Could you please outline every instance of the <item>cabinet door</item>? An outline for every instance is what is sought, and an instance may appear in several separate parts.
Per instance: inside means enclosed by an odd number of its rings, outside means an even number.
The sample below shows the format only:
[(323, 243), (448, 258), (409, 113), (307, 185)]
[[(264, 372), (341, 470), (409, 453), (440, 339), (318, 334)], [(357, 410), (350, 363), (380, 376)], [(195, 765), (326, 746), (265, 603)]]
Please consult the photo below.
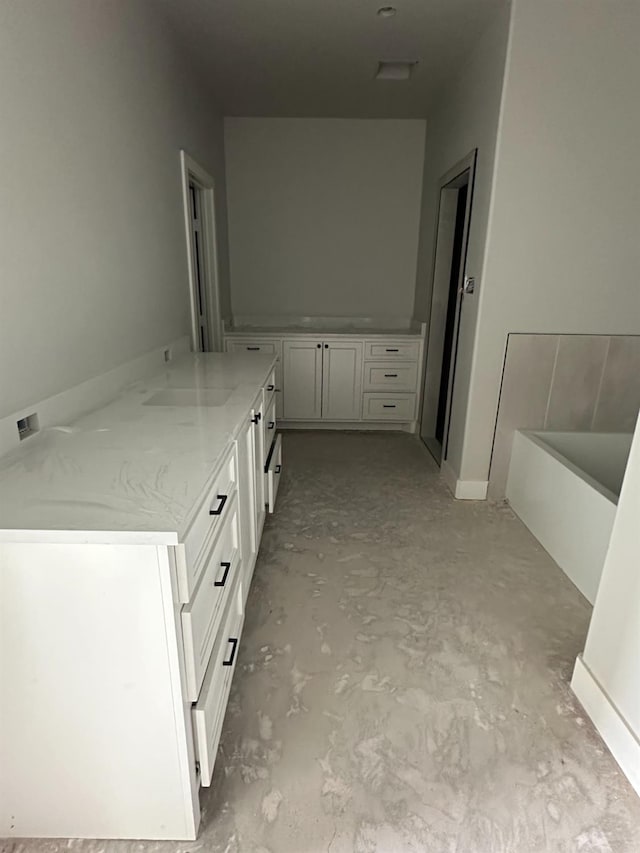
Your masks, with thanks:
[(322, 399), (322, 418), (328, 420), (337, 420), (352, 421), (361, 419), (362, 395), (363, 341), (336, 341), (323, 344)]
[(284, 418), (290, 420), (319, 420), (321, 416), (322, 392), (322, 342), (314, 339), (284, 340), (283, 345), (283, 374), (285, 392), (284, 399)]
[(253, 414), (254, 468), (256, 527), (256, 541), (259, 546), (266, 513), (265, 465), (266, 461), (263, 422), (265, 414), (263, 401), (261, 395), (259, 403), (254, 404)]
[(258, 548), (256, 509), (255, 467), (255, 443), (256, 429), (250, 418), (242, 428), (237, 440), (238, 480), (239, 513), (240, 533), (240, 547), (243, 570), (245, 574), (245, 589), (248, 589)]

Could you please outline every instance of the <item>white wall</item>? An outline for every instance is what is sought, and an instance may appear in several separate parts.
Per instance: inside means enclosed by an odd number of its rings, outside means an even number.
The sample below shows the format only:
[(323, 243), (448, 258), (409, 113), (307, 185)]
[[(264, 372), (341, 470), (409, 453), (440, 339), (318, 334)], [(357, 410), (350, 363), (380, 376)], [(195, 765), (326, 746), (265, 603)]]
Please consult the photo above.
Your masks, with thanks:
[(415, 282), (425, 123), (420, 120), (380, 120), (233, 118), (225, 120), (232, 303), (234, 316), (294, 315), (299, 316), (411, 317)]
[[(640, 527), (638, 523), (640, 516), (640, 427), (637, 426), (598, 591), (583, 656), (584, 665), (597, 684), (574, 683), (580, 699), (593, 714), (595, 722), (615, 755), (640, 793), (640, 766), (637, 759), (640, 754)], [(627, 739), (625, 731), (631, 731), (632, 739)], [(618, 718), (622, 719), (622, 725), (618, 725)]]
[(184, 147), (217, 178), (223, 281), (227, 270), (222, 121), (212, 114), (209, 96), (185, 66), (152, 0), (88, 3), (83, 0), (34, 0), (1, 4), (0, 10), (0, 163), (2, 191), (0, 210), (0, 417), (103, 372), (189, 331), (187, 267), (180, 182), (179, 149)]
[[(485, 33), (457, 77), (443, 92), (433, 112), (429, 115), (426, 143), (419, 258), (416, 283), (415, 316), (425, 321), (429, 316), (433, 277), (433, 253), (440, 178), (476, 147), (478, 152), (466, 268), (467, 274), (480, 278), (483, 262), (491, 193), (494, 160), (509, 24), (509, 8), (505, 7)], [(461, 316), (458, 354), (451, 420), (448, 461), (459, 471), (463, 432), (477, 314), (477, 299), (465, 296)]]
[(638, 283), (638, 211), (640, 207), (640, 173), (637, 168), (637, 141), (640, 136), (637, 83), (640, 78), (640, 4), (627, 0), (535, 0), (515, 0), (495, 175), (495, 184), (485, 264), (479, 295), (479, 313), (460, 472), (464, 480), (487, 480), (506, 340), (509, 332), (632, 334), (640, 332), (640, 287)]

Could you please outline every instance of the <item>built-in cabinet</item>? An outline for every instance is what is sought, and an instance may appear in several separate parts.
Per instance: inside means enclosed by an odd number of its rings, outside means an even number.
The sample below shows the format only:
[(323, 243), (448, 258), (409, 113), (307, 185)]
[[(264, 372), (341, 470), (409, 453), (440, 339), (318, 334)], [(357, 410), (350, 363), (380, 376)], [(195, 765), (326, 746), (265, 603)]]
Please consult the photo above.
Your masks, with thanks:
[(358, 421), (361, 416), (363, 341), (336, 340), (329, 342), (323, 342), (322, 377), (322, 418), (331, 421)]
[(283, 345), (283, 374), (286, 378), (288, 393), (284, 396), (283, 417), (288, 420), (320, 420), (322, 416), (322, 380), (323, 372), (322, 341), (311, 338), (307, 339), (284, 340)]
[[(244, 621), (246, 603), (267, 510), (273, 512), (282, 465), (282, 444), (276, 432), (275, 363), (272, 357), (194, 355), (76, 423), (71, 433), (56, 433), (19, 451), (22, 464), (11, 466), (0, 484), (4, 531), (0, 531), (0, 624), (0, 705), (3, 709), (0, 736), (0, 836), (154, 839), (195, 839), (200, 821), (199, 788), (210, 786)], [(174, 389), (202, 400), (176, 409)], [(172, 401), (164, 407), (148, 404), (161, 395)], [(230, 406), (214, 403), (233, 394)]]
[(305, 425), (334, 423), (338, 426), (353, 425), (397, 424), (403, 428), (415, 429), (424, 347), (423, 335), (418, 334), (363, 336), (337, 333), (324, 334), (298, 333), (289, 336), (277, 333), (230, 332), (225, 337), (226, 350), (260, 353), (269, 352), (279, 359), (276, 374), (278, 393), (278, 415), (285, 423)]
[(284, 419), (294, 421), (354, 421), (361, 418), (363, 342), (359, 341), (338, 340), (330, 342), (312, 338), (308, 339), (283, 340), (283, 373), (287, 391), (284, 397)]

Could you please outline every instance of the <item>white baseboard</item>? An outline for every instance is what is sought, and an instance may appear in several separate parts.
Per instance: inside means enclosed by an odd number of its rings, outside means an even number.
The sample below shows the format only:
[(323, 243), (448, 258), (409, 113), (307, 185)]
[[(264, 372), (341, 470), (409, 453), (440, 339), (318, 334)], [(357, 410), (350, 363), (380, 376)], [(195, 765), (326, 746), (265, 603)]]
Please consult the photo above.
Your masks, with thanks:
[(362, 421), (347, 422), (337, 421), (330, 422), (324, 421), (302, 421), (284, 420), (280, 419), (278, 422), (278, 428), (287, 430), (323, 430), (346, 431), (390, 431), (415, 433), (416, 427), (416, 422), (404, 423), (395, 422), (395, 423), (384, 422)]
[(183, 336), (106, 372), (41, 401), (36, 401), (20, 410), (0, 419), (0, 456), (19, 446), (20, 442), (16, 421), (37, 412), (39, 430), (67, 424), (84, 414), (105, 404), (126, 386), (155, 372), (159, 372), (164, 364), (164, 351), (170, 348), (172, 359), (190, 351), (190, 336)]
[(456, 499), (463, 500), (485, 500), (487, 496), (488, 486), (488, 481), (482, 481), (460, 480), (452, 467), (445, 460), (441, 464), (441, 475), (450, 490)]
[(571, 683), (571, 688), (601, 736), (604, 742), (636, 792), (640, 795), (640, 741), (628, 725), (610, 698), (584, 662), (582, 655), (578, 655)]

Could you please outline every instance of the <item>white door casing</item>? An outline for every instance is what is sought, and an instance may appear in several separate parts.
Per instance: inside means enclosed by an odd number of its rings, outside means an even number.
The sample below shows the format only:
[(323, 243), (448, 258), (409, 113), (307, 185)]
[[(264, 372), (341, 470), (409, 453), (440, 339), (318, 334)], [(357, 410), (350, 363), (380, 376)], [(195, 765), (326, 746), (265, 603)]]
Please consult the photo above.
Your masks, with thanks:
[[(220, 304), (218, 254), (214, 191), (214, 181), (207, 171), (183, 150), (180, 154), (184, 217), (187, 248), (187, 262), (190, 294), (192, 347), (195, 352), (205, 350), (222, 351), (223, 331)], [(201, 255), (203, 264), (198, 271), (198, 258), (194, 243), (194, 236), (196, 232), (201, 236)], [(198, 205), (194, 212), (190, 184), (197, 188)], [(204, 285), (204, 298), (200, 299), (198, 289), (198, 272)]]

